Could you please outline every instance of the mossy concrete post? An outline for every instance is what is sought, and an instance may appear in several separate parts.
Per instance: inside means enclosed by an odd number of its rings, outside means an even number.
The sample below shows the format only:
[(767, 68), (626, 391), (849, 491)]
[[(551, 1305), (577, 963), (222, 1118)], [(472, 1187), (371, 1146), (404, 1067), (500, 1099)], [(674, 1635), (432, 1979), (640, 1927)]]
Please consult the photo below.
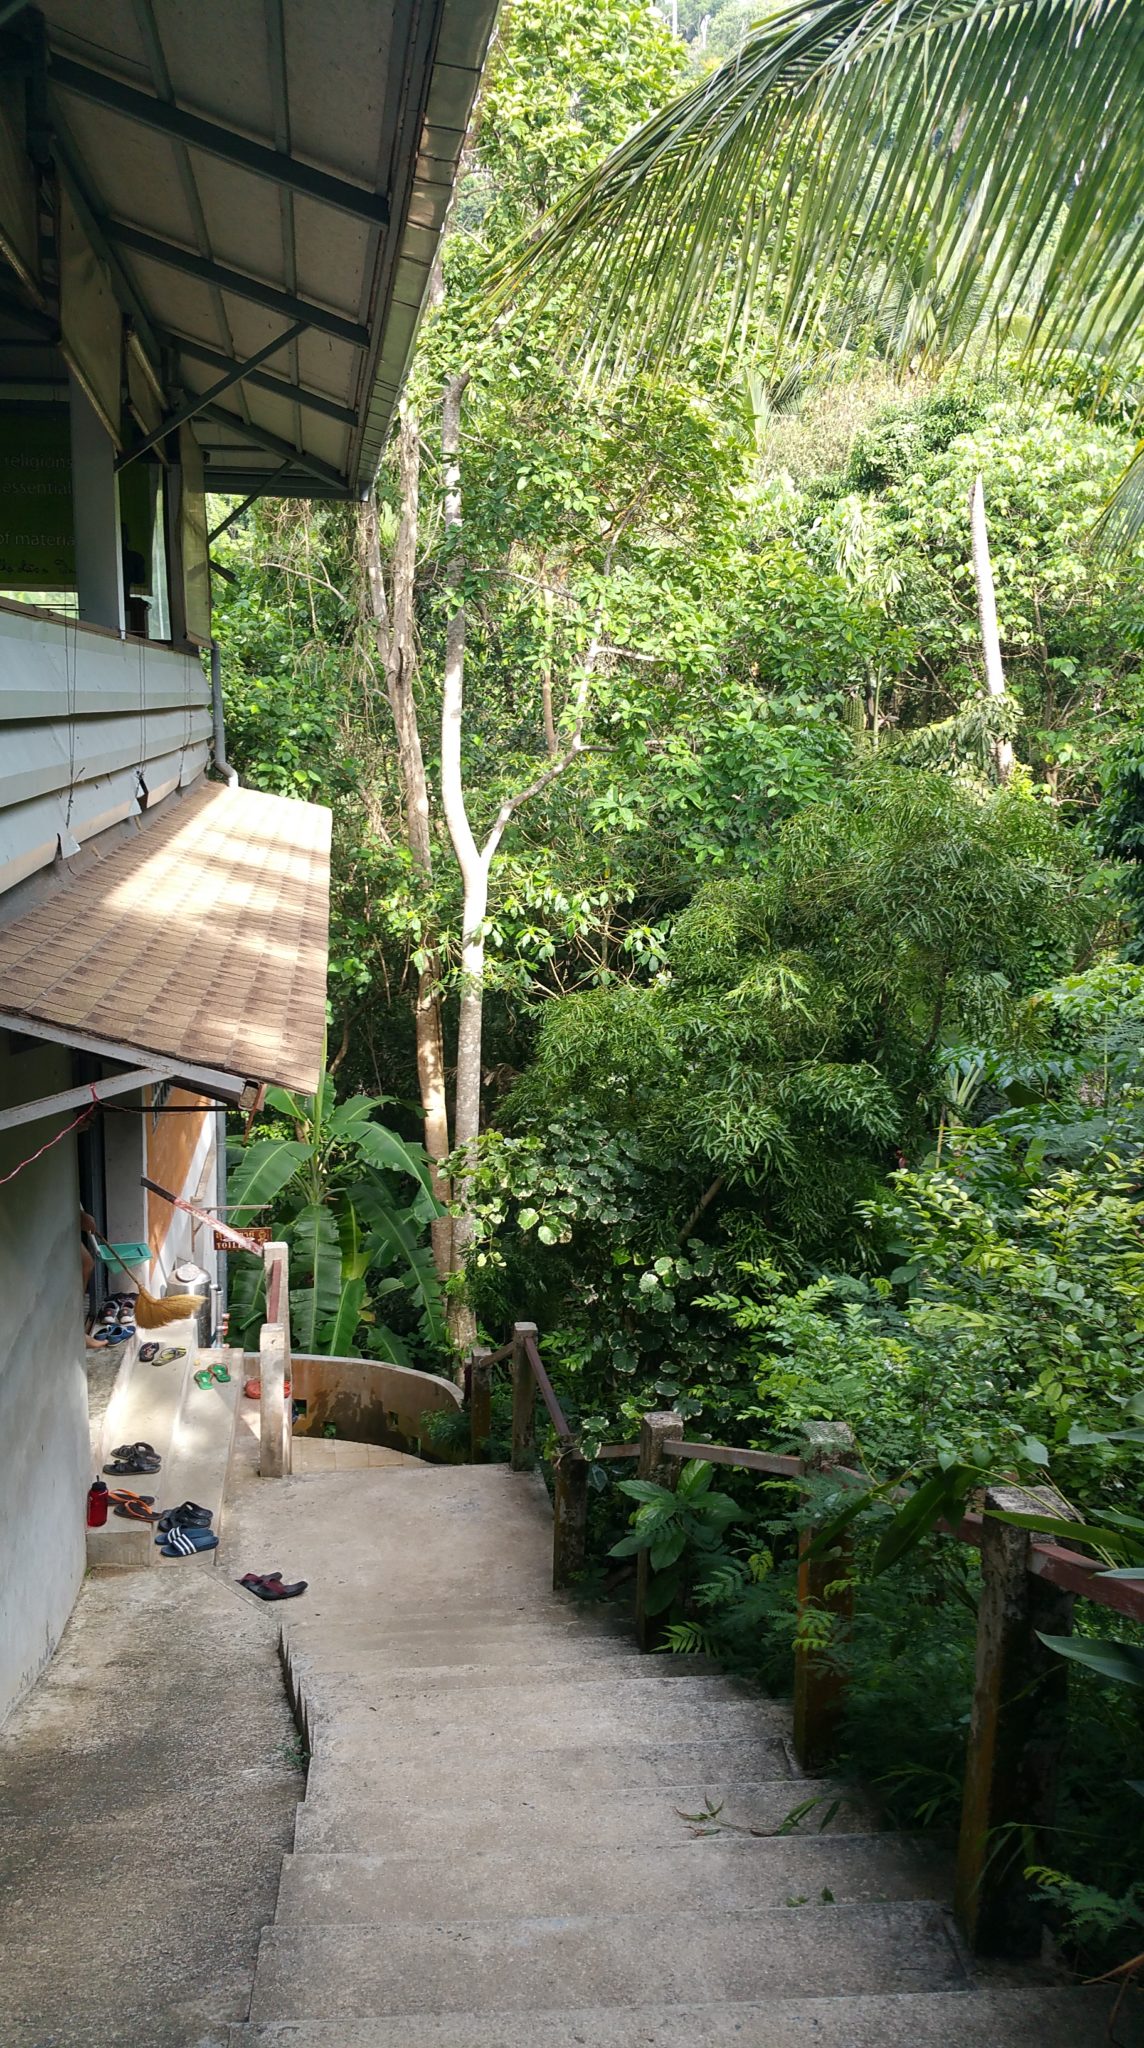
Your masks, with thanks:
[[(813, 1775), (829, 1762), (835, 1753), (845, 1700), (845, 1674), (836, 1655), (841, 1642), (849, 1633), (853, 1618), (852, 1543), (849, 1533), (843, 1534), (827, 1556), (812, 1559), (809, 1554), (815, 1531), (809, 1527), (800, 1532), (797, 1598), (800, 1629), (812, 1612), (830, 1618), (830, 1643), (819, 1650), (811, 1643), (796, 1643), (793, 1714), (795, 1750), (801, 1767)], [(803, 1426), (802, 1468), (805, 1475), (825, 1475), (854, 1448), (854, 1440), (846, 1424), (811, 1421)]]
[[(1074, 1597), (1029, 1573), (1030, 1532), (992, 1520), (987, 1512), (982, 1529), (982, 1581), (978, 1620), (976, 1671), (958, 1852), (955, 1904), (959, 1924), (971, 1947), (979, 1953), (1017, 1957), (1040, 1953), (1042, 1920), (1024, 1869), (1048, 1853), (1041, 1833), (1053, 1824), (1059, 1759), (1065, 1735), (1067, 1704), (1067, 1662), (1039, 1641), (1038, 1630), (1055, 1636), (1071, 1633)], [(985, 1506), (1004, 1513), (1027, 1513), (1047, 1506), (1043, 1494), (1002, 1487), (988, 1490)], [(1068, 1520), (1073, 1512), (1053, 1496), (1050, 1511)]]
[(288, 1476), (292, 1466), (292, 1437), (290, 1405), (285, 1391), (291, 1375), (289, 1316), (289, 1252), (285, 1242), (271, 1242), (264, 1247), (267, 1303), (267, 1319), (260, 1331), (260, 1476), (271, 1478)]
[(553, 1589), (560, 1590), (567, 1588), (583, 1570), (586, 1556), (589, 1464), (574, 1444), (567, 1444), (558, 1451), (555, 1463), (554, 1484)]
[(536, 1343), (538, 1332), (534, 1322), (518, 1322), (513, 1325), (511, 1362), (512, 1386), (512, 1429), (511, 1460), (512, 1470), (529, 1471), (535, 1465), (535, 1415), (536, 1383), (525, 1348), (526, 1340)]
[(474, 1347), (470, 1355), (470, 1454), (472, 1462), (487, 1461), (492, 1427), (491, 1408), (492, 1367), (487, 1362), (489, 1354), (487, 1347)]
[[(668, 1440), (682, 1440), (684, 1426), (682, 1417), (674, 1411), (656, 1411), (645, 1415), (641, 1421), (639, 1444), (638, 1478), (672, 1489), (676, 1486), (679, 1470), (679, 1461), (666, 1455), (663, 1447)], [(647, 1606), (652, 1577), (650, 1554), (645, 1550), (637, 1553), (635, 1621), (637, 1642), (641, 1651), (648, 1651), (656, 1647), (662, 1631), (662, 1624), (658, 1616), (648, 1615)]]

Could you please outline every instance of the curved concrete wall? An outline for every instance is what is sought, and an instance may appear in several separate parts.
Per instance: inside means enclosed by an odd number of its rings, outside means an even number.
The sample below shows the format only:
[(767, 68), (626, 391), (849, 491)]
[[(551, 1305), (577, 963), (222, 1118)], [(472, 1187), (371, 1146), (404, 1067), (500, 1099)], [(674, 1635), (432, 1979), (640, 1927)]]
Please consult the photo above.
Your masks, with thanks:
[(364, 1358), (293, 1354), (291, 1364), (294, 1400), (306, 1401), (306, 1412), (293, 1425), (296, 1435), (318, 1436), (331, 1424), (339, 1438), (381, 1444), (443, 1463), (465, 1454), (435, 1447), (425, 1435), (426, 1417), (441, 1412), (454, 1413), (464, 1405), (461, 1390), (449, 1380), (432, 1374)]

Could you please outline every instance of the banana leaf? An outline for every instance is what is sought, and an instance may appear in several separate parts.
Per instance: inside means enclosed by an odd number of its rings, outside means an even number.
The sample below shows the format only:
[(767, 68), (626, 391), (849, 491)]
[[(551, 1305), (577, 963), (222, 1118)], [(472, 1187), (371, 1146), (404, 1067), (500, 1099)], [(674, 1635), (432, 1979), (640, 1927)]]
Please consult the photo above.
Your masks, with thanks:
[(309, 1158), (308, 1147), (294, 1140), (270, 1139), (245, 1146), (229, 1178), (228, 1197), (230, 1219), (236, 1229), (257, 1220), (256, 1211), (273, 1202)]
[(343, 1281), (337, 1312), (332, 1322), (324, 1325), (321, 1331), (321, 1349), (329, 1356), (358, 1356), (353, 1340), (360, 1325), (365, 1295), (365, 1279), (361, 1276), (348, 1278)]
[(418, 1141), (407, 1142), (383, 1125), (368, 1123), (356, 1128), (354, 1134), (361, 1154), (374, 1168), (408, 1174), (419, 1180), (427, 1190), (430, 1185), (429, 1160), (424, 1148)]
[(310, 1285), (291, 1290), (291, 1310), (293, 1341), (297, 1349), (304, 1353), (319, 1349), (319, 1331), (337, 1318), (342, 1289), (342, 1253), (336, 1223), (329, 1209), (320, 1204), (310, 1204), (300, 1212), (291, 1229), (290, 1239), (292, 1264), (299, 1278), (308, 1276)]

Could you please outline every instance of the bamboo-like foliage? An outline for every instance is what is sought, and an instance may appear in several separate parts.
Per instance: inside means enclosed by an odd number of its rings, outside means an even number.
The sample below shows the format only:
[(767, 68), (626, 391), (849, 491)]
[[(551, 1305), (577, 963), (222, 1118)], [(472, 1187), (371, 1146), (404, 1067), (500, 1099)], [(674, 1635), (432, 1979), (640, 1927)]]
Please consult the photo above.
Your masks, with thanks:
[(730, 335), (742, 329), (764, 287), (787, 343), (802, 344), (841, 303), (891, 320), (904, 353), (933, 351), (983, 324), (997, 339), (1014, 329), (1043, 366), (1075, 347), (1099, 353), (1108, 375), (1139, 360), (1144, 299), (1144, 7), (1139, 0), (803, 0), (752, 31), (738, 54), (637, 131), (501, 269), (493, 291), (501, 299), (525, 282), (576, 282), (586, 299), (590, 355), (599, 360), (666, 354), (725, 301)]

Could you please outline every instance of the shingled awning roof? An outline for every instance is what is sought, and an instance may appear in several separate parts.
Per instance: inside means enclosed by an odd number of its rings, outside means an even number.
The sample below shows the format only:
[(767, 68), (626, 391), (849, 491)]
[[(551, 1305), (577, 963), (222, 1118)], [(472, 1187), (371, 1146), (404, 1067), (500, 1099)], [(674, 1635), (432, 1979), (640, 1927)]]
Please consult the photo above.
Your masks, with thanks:
[(206, 784), (164, 807), (127, 839), (65, 878), (45, 899), (0, 930), (0, 1023), (120, 1057), (128, 1051), (156, 1057), (172, 1072), (196, 1080), (206, 1070), (240, 1084), (274, 1082), (305, 1094), (317, 1089), (324, 1039), (331, 812), (322, 807), (235, 787)]

